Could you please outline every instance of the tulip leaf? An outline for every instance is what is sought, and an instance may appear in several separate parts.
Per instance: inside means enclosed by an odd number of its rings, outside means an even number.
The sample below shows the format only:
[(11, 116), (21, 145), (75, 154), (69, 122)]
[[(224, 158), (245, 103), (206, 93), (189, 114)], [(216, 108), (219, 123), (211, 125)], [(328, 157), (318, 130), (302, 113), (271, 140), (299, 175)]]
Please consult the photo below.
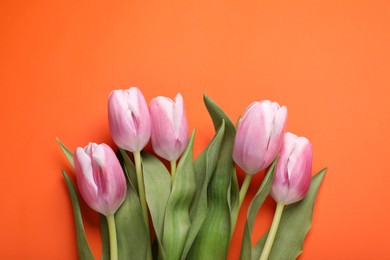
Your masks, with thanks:
[(181, 257), (191, 224), (189, 212), (190, 210), (190, 206), (194, 196), (196, 187), (193, 163), (193, 146), (195, 131), (193, 131), (189, 143), (178, 164), (175, 180), (172, 186), (172, 190), (167, 204), (164, 222), (163, 243), (165, 254), (167, 259), (178, 259)]
[(196, 185), (196, 192), (190, 209), (191, 225), (186, 242), (181, 258), (182, 260), (186, 259), (187, 255), (198, 232), (202, 225), (207, 213), (207, 188), (214, 171), (219, 153), (225, 129), (225, 123), (223, 122), (214, 137), (209, 144), (205, 150), (199, 155), (194, 164), (195, 175)]
[(228, 116), (208, 97), (204, 96), (204, 101), (213, 122), (216, 132), (223, 122), (225, 122), (225, 133), (223, 137), (219, 154), (216, 160), (216, 165), (208, 187), (207, 207), (207, 215), (198, 233), (188, 254), (188, 259), (226, 259), (230, 239), (231, 225), (231, 215), (229, 201), (231, 194), (230, 190), (233, 170), (232, 152), (235, 133), (235, 128)]
[(109, 239), (109, 234), (107, 221), (106, 217), (102, 214), (100, 214), (100, 228), (102, 244), (102, 253), (101, 260), (110, 260), (110, 256)]
[[(304, 240), (312, 224), (312, 219), (314, 204), (319, 188), (327, 169), (325, 168), (314, 176), (313, 176), (309, 190), (305, 198), (299, 202), (286, 206), (283, 212), (273, 245), (268, 259), (273, 260), (286, 260), (295, 259), (302, 253)], [(252, 259), (259, 259), (260, 255), (265, 243), (268, 233), (268, 231), (255, 245), (252, 250)]]
[(239, 189), (236, 171), (235, 167), (233, 167), (233, 170), (231, 178), (231, 183), (229, 188), (228, 201), (230, 210), (231, 218), (231, 236), (233, 235), (234, 229), (237, 221), (240, 208), (239, 201)]
[(168, 171), (163, 163), (155, 157), (143, 151), (142, 156), (142, 160), (144, 180), (146, 198), (156, 235), (158, 245), (159, 259), (165, 259), (165, 255), (164, 250), (162, 246), (162, 242), (164, 223), (166, 208), (171, 191), (171, 177)]
[[(128, 180), (127, 183), (127, 192), (125, 200), (115, 214), (115, 218), (117, 234), (118, 250), (118, 259), (147, 259), (147, 251), (150, 247), (150, 238), (149, 233), (144, 221), (138, 195), (133, 186)], [(131, 176), (131, 172), (135, 172), (135, 167), (131, 161), (120, 157), (120, 160), (123, 164), (123, 168), (127, 169), (127, 173)]]
[(57, 141), (61, 149), (65, 155), (67, 159), (73, 168), (75, 168), (74, 164), (73, 153), (60, 141), (57, 137)]
[(126, 176), (130, 183), (137, 193), (138, 195), (138, 186), (137, 177), (134, 164), (133, 163), (129, 157), (126, 151), (120, 148), (119, 149), (120, 157), (117, 153), (118, 158), (123, 161), (122, 163)]
[(76, 238), (77, 242), (78, 254), (80, 260), (93, 260), (94, 258), (89, 246), (87, 240), (83, 224), (78, 198), (76, 190), (70, 179), (64, 170), (63, 169), (62, 173), (65, 179), (67, 185), (71, 200), (72, 204), (75, 223), (76, 229)]
[(242, 240), (240, 259), (244, 260), (251, 259), (252, 252), (252, 248), (251, 237), (254, 224), (257, 215), (260, 208), (264, 202), (272, 188), (273, 178), (276, 164), (278, 159), (275, 159), (268, 171), (258, 191), (252, 200), (249, 206), (247, 213), (247, 218), (244, 229), (244, 234)]

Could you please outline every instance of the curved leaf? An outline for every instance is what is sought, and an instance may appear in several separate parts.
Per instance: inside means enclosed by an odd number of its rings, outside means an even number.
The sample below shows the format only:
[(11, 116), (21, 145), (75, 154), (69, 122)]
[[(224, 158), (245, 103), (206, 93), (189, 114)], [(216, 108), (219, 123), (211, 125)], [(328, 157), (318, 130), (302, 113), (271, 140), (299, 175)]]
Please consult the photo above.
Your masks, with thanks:
[[(313, 209), (318, 190), (325, 174), (327, 169), (325, 168), (312, 177), (310, 188), (305, 198), (299, 202), (286, 206), (283, 212), (277, 233), (269, 257), (270, 260), (286, 260), (295, 259), (302, 253), (304, 240), (311, 226)], [(259, 259), (260, 255), (265, 243), (268, 233), (268, 232), (256, 243), (252, 253), (252, 259)]]
[[(117, 234), (118, 250), (118, 259), (147, 259), (147, 251), (150, 247), (150, 236), (144, 221), (138, 195), (134, 188), (128, 180), (127, 183), (127, 192), (125, 200), (118, 210), (115, 214), (115, 218)], [(135, 171), (134, 165), (131, 161), (121, 157), (120, 160), (123, 164), (124, 169), (126, 170), (127, 174), (131, 176)]]
[(70, 179), (64, 170), (63, 169), (62, 173), (65, 179), (67, 185), (71, 200), (72, 204), (75, 223), (76, 229), (76, 237), (77, 241), (78, 255), (80, 260), (93, 260), (94, 258), (87, 241), (83, 224), (78, 198), (75, 188)]
[(228, 201), (230, 210), (231, 218), (231, 233), (230, 238), (233, 235), (236, 224), (237, 221), (240, 208), (239, 201), (239, 189), (237, 176), (235, 167), (233, 167), (233, 170), (231, 178), (231, 183), (229, 188)]
[(233, 170), (232, 152), (235, 133), (235, 128), (228, 116), (210, 99), (204, 95), (204, 101), (211, 117), (216, 131), (225, 121), (225, 133), (221, 145), (220, 152), (216, 161), (216, 166), (208, 187), (207, 206), (208, 204), (207, 214), (202, 226), (188, 254), (188, 259), (226, 259), (230, 239), (231, 225), (231, 210), (229, 204), (231, 183)]
[(195, 132), (194, 131), (186, 149), (178, 164), (175, 181), (174, 181), (171, 193), (167, 205), (164, 223), (163, 241), (163, 245), (167, 260), (168, 259), (180, 259), (187, 237), (188, 232), (191, 224), (189, 213), (190, 206), (194, 196), (196, 187), (193, 164), (193, 143)]
[(142, 156), (143, 173), (146, 197), (147, 202), (155, 231), (158, 244), (159, 254), (159, 259), (165, 259), (165, 254), (164, 250), (162, 246), (162, 242), (164, 223), (166, 208), (171, 191), (171, 177), (168, 171), (163, 163), (155, 157), (143, 151)]
[(117, 155), (123, 166), (126, 176), (132, 186), (137, 193), (138, 195), (138, 186), (137, 177), (134, 165), (130, 158), (129, 157), (126, 151), (120, 148), (119, 149), (119, 154), (117, 151)]
[(72, 167), (75, 168), (74, 163), (73, 157), (73, 153), (57, 138), (57, 141), (61, 149), (65, 155)]
[(191, 206), (190, 215), (192, 221), (191, 225), (183, 252), (181, 258), (182, 260), (186, 259), (187, 255), (198, 232), (206, 216), (207, 212), (207, 190), (208, 184), (211, 178), (215, 168), (217, 159), (219, 154), (220, 148), (224, 133), (225, 129), (225, 124), (224, 121), (208, 146), (197, 159), (194, 164), (195, 175), (196, 183), (196, 192)]
[(102, 247), (102, 253), (101, 260), (110, 260), (110, 255), (109, 236), (108, 225), (106, 217), (102, 214), (100, 214), (100, 227)]

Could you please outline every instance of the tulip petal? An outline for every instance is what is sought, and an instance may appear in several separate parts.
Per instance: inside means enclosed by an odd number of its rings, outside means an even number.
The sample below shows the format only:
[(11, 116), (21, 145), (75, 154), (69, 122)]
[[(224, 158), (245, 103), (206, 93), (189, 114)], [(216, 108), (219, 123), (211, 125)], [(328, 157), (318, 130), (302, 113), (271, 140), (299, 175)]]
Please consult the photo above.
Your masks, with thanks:
[(180, 128), (182, 127), (183, 117), (185, 118), (184, 106), (183, 99), (180, 93), (179, 92), (175, 98), (175, 102), (173, 112), (173, 124), (176, 136), (177, 137), (179, 137)]
[(79, 147), (78, 147), (75, 152), (75, 167), (77, 172), (81, 172), (82, 174), (77, 175), (78, 179), (82, 179), (84, 184), (82, 185), (88, 185), (88, 191), (91, 191), (91, 195), (96, 196), (97, 190), (97, 188), (94, 181), (91, 159), (86, 153), (83, 148)]
[(273, 105), (274, 111), (274, 115), (275, 115), (273, 123), (273, 127), (270, 134), (267, 148), (267, 152), (265, 155), (265, 165), (269, 166), (277, 155), (281, 148), (283, 143), (283, 139), (285, 131), (287, 119), (287, 108), (283, 106), (281, 107), (276, 103), (275, 102), (271, 105)]
[(127, 104), (132, 113), (136, 116), (134, 117), (139, 117), (140, 115), (140, 103), (141, 105), (144, 98), (142, 92), (137, 88), (133, 87), (126, 91), (122, 91), (125, 93), (126, 99)]
[(304, 174), (307, 173), (311, 173), (312, 163), (312, 146), (306, 138), (298, 137), (294, 150), (290, 157), (291, 163), (293, 165), (289, 171), (289, 191), (287, 195), (285, 200), (286, 204), (290, 204), (300, 200), (305, 196), (310, 186), (310, 182), (311, 174)]

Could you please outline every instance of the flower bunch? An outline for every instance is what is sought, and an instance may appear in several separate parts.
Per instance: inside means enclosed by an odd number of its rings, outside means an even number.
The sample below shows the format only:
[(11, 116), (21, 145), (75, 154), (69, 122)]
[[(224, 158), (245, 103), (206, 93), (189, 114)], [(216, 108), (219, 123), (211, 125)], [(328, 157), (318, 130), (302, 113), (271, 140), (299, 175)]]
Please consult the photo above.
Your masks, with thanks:
[[(102, 259), (165, 259), (169, 260), (184, 259), (226, 259), (231, 237), (235, 228), (239, 212), (253, 175), (268, 169), (262, 182), (248, 209), (241, 250), (241, 259), (294, 259), (300, 254), (304, 239), (311, 225), (313, 207), (318, 189), (326, 170), (322, 170), (312, 178), (312, 146), (308, 139), (286, 132), (287, 108), (269, 100), (252, 103), (245, 111), (235, 127), (227, 115), (208, 97), (204, 95), (204, 102), (215, 127), (215, 135), (203, 152), (193, 161), (194, 130), (190, 137), (183, 98), (179, 93), (174, 100), (161, 96), (154, 98), (148, 106), (142, 93), (138, 88), (133, 87), (127, 90), (113, 90), (108, 97), (108, 122), (111, 135), (118, 148), (117, 154), (106, 144), (89, 143), (86, 147), (77, 147), (73, 153), (60, 142), (60, 146), (76, 172), (77, 185), (80, 195), (91, 208), (101, 214)], [(268, 195), (272, 196), (277, 204), (273, 222), (268, 232), (252, 247), (251, 235), (256, 217), (261, 206)], [(70, 192), (75, 218), (79, 259), (93, 259), (85, 234), (76, 190), (67, 174), (63, 171)], [(238, 182), (239, 167), (246, 173), (241, 188)], [(155, 155), (143, 150), (150, 140)], [(165, 165), (164, 160), (170, 164), (169, 171)]]

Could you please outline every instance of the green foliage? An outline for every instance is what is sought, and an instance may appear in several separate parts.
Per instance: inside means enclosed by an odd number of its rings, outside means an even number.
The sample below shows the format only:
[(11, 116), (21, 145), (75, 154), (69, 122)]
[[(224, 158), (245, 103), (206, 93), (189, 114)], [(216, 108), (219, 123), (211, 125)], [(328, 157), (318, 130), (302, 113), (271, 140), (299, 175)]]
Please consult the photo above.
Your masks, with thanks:
[(218, 158), (219, 153), (225, 129), (225, 123), (223, 122), (212, 140), (206, 149), (199, 155), (194, 164), (195, 175), (196, 189), (195, 197), (191, 207), (190, 213), (190, 217), (192, 222), (181, 258), (182, 260), (186, 259), (188, 252), (192, 246), (193, 242), (197, 235), (206, 217), (207, 213), (207, 188), (210, 180), (213, 174), (216, 164), (216, 158)]
[(133, 163), (129, 157), (126, 151), (120, 148), (119, 147), (119, 151), (116, 153), (119, 160), (120, 160), (121, 164), (124, 169), (124, 171), (129, 182), (132, 187), (137, 193), (138, 195), (138, 186), (137, 177), (134, 164)]
[(74, 168), (74, 166), (73, 153), (60, 141), (57, 137), (57, 141), (61, 149), (66, 157), (73, 168)]
[(76, 238), (77, 242), (78, 254), (80, 260), (93, 260), (94, 258), (87, 241), (83, 224), (78, 198), (75, 188), (70, 179), (64, 170), (63, 169), (62, 173), (65, 179), (67, 185), (71, 200), (72, 204), (75, 223), (76, 229)]
[(168, 171), (162, 162), (155, 157), (143, 151), (142, 155), (143, 169), (144, 179), (146, 198), (152, 220), (153, 225), (156, 233), (156, 237), (158, 245), (158, 253), (160, 259), (166, 259), (164, 249), (162, 245), (162, 241), (166, 208), (171, 191), (171, 177)]
[(230, 192), (233, 169), (233, 165), (232, 154), (235, 131), (234, 125), (228, 117), (212, 100), (205, 96), (204, 101), (211, 117), (216, 131), (225, 123), (225, 132), (221, 143), (220, 150), (215, 162), (215, 167), (210, 180), (207, 190), (207, 211), (205, 219), (192, 245), (187, 257), (189, 259), (226, 259), (230, 239), (231, 227), (231, 209), (229, 202), (232, 193)]
[[(118, 250), (118, 258), (123, 260), (130, 259), (146, 259), (147, 251), (150, 246), (150, 237), (144, 221), (138, 195), (133, 186), (129, 181), (130, 177), (127, 182), (127, 192), (125, 200), (115, 214), (115, 218), (117, 234)], [(126, 153), (121, 152), (122, 158), (120, 158), (128, 177), (129, 176), (135, 175), (135, 169), (134, 165), (128, 157)]]

